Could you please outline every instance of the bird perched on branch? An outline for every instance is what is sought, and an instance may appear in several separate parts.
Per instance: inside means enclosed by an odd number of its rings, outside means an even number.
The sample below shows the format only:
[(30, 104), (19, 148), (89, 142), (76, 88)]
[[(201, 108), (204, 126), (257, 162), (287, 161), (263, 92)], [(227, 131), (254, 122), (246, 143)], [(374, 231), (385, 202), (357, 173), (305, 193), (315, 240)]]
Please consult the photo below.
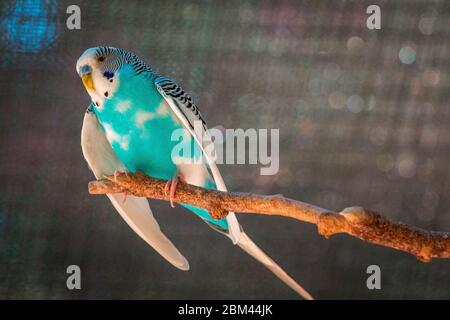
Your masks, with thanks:
[[(198, 109), (189, 95), (170, 79), (156, 73), (136, 55), (118, 48), (102, 46), (86, 50), (77, 61), (76, 69), (92, 101), (85, 114), (81, 137), (82, 149), (85, 158), (97, 179), (110, 175), (117, 171), (144, 172), (147, 176), (168, 180), (166, 188), (171, 200), (174, 198), (178, 179), (190, 184), (206, 188), (226, 191), (226, 187), (210, 151), (206, 151), (212, 142), (204, 138), (208, 136), (205, 123)], [(131, 196), (120, 194), (107, 194), (116, 209), (134, 231), (174, 266), (182, 270), (189, 270), (188, 261), (162, 232), (150, 209), (147, 199)], [(245, 251), (263, 264), (295, 291), (307, 299), (313, 298), (247, 236), (238, 222), (234, 213), (230, 212), (225, 219), (214, 220), (205, 209), (187, 205), (183, 205), (201, 218), (212, 228), (228, 237)], [(193, 152), (178, 159), (173, 158), (173, 150), (178, 141), (173, 141), (172, 135), (175, 130), (183, 130), (187, 138), (185, 143), (192, 141)], [(204, 156), (206, 162), (189, 161), (200, 155)]]

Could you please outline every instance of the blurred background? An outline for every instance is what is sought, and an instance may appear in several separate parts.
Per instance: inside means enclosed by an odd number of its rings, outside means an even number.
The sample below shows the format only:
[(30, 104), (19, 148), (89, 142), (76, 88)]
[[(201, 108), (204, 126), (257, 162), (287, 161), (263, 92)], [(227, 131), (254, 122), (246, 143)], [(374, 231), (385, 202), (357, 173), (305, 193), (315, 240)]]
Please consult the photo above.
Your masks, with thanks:
[[(227, 128), (280, 128), (280, 172), (273, 176), (260, 176), (258, 165), (220, 166), (230, 190), (270, 194), (277, 193), (337, 211), (354, 204), (374, 209), (395, 220), (426, 229), (450, 231), (450, 108), (449, 104), (450, 10), (448, 1), (117, 1), (2, 1), (0, 7), (0, 299), (220, 299), (298, 299), (297, 295), (259, 264), (219, 234), (212, 232), (201, 220), (179, 207), (171, 209), (167, 202), (150, 201), (162, 228), (189, 260), (192, 270), (182, 273), (167, 263), (123, 222), (105, 196), (89, 196), (86, 185), (93, 177), (81, 154), (80, 133), (83, 118), (89, 99), (74, 68), (77, 59), (86, 48), (105, 44), (134, 51), (159, 73), (173, 77), (193, 96), (210, 127), (221, 125)], [(405, 253), (373, 245), (340, 234), (327, 240), (317, 234), (315, 226), (285, 218), (238, 215), (248, 234), (318, 299), (450, 299), (450, 262), (442, 259), (423, 264)], [(66, 287), (66, 268), (73, 263), (82, 269), (82, 290), (69, 291)], [(366, 29), (366, 7), (372, 3), (381, 7), (381, 30)], [(381, 267), (381, 290), (366, 289), (366, 268), (373, 263)], [(66, 29), (67, 7), (73, 3), (81, 7), (81, 30)]]

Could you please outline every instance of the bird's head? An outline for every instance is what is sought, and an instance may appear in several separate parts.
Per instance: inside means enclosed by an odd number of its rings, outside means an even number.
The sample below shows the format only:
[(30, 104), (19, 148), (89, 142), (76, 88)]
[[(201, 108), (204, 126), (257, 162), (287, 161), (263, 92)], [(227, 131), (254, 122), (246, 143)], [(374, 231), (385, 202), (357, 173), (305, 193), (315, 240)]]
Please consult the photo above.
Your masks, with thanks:
[(119, 49), (112, 47), (106, 47), (105, 46), (88, 49), (81, 55), (77, 62), (76, 67), (77, 72), (81, 78), (84, 85), (89, 95), (97, 106), (102, 106), (105, 100), (110, 98), (114, 95), (119, 83), (119, 78), (117, 75), (118, 70), (123, 63), (123, 56), (119, 51)]

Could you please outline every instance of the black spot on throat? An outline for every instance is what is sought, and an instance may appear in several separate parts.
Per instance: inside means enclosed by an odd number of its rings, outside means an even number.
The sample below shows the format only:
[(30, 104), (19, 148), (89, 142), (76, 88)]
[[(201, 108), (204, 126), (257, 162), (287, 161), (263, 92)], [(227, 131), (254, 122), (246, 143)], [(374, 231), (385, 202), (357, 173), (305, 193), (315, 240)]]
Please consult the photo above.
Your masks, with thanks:
[(108, 97), (109, 93), (106, 91), (104, 94), (105, 97)]

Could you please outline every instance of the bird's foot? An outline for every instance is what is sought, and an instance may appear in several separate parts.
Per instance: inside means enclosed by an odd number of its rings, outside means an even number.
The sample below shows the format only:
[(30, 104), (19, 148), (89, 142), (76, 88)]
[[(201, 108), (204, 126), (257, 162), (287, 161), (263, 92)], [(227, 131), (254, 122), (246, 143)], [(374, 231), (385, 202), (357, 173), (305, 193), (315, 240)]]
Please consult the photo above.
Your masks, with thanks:
[(171, 179), (166, 182), (164, 190), (165, 195), (169, 195), (169, 199), (171, 207), (174, 208), (174, 202), (176, 191), (177, 186), (180, 181), (183, 182), (183, 181), (182, 177), (178, 174)]
[[(120, 170), (115, 170), (114, 175), (114, 182), (117, 183), (117, 179), (118, 175), (122, 173), (122, 172), (118, 171)], [(124, 197), (122, 201), (123, 205), (126, 201), (128, 196), (128, 192), (124, 192)], [(125, 169), (125, 172), (124, 170), (123, 174), (124, 172), (127, 177), (129, 176), (129, 171)]]
[(129, 179), (130, 175), (129, 176), (130, 172), (126, 169), (122, 172), (119, 170), (115, 170), (114, 173), (114, 182), (117, 183), (117, 179), (120, 174), (125, 174)]

